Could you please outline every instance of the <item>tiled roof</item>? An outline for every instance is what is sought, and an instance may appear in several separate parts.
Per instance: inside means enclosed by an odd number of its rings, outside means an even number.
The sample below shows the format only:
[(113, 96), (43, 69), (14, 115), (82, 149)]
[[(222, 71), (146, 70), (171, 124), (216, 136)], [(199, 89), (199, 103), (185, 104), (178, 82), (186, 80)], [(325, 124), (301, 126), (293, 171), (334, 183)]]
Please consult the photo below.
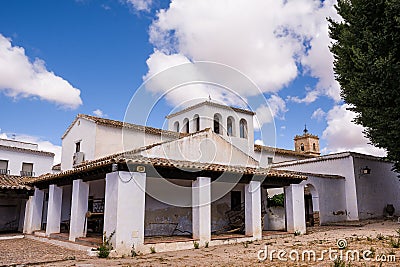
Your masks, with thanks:
[(102, 118), (84, 114), (78, 114), (75, 119), (67, 129), (64, 134), (63, 133), (62, 139), (66, 136), (71, 129), (75, 123), (75, 122), (81, 118), (95, 122), (96, 124), (103, 125), (111, 127), (120, 128), (132, 129), (140, 131), (143, 131), (148, 134), (159, 135), (166, 135), (175, 137), (184, 136), (187, 134), (183, 133), (179, 133), (171, 131), (155, 128), (149, 126), (145, 126), (114, 120)]
[(311, 162), (315, 162), (333, 160), (345, 158), (352, 156), (352, 157), (359, 158), (376, 161), (382, 161), (391, 162), (382, 157), (378, 157), (370, 155), (363, 154), (355, 152), (338, 152), (340, 153), (335, 153), (316, 157), (300, 160), (287, 161), (274, 164), (274, 167), (283, 167), (297, 165), (306, 164)]
[(271, 152), (277, 154), (289, 155), (304, 158), (315, 158), (315, 156), (298, 152), (291, 150), (284, 149), (271, 147), (267, 146), (257, 145), (258, 144), (254, 145), (254, 150), (260, 152), (262, 151), (260, 150)]
[(171, 160), (163, 158), (150, 158), (139, 155), (135, 155), (135, 150), (127, 153), (121, 153), (95, 160), (87, 162), (79, 167), (71, 170), (67, 170), (57, 174), (46, 174), (29, 181), (28, 184), (33, 184), (40, 181), (47, 181), (64, 177), (71, 176), (78, 173), (87, 171), (116, 163), (137, 164), (150, 165), (154, 167), (177, 168), (208, 171), (215, 172), (227, 172), (238, 173), (248, 175), (265, 175), (266, 177), (281, 178), (300, 179), (305, 180), (307, 177), (291, 171), (261, 168), (234, 166), (219, 164), (212, 164), (178, 160)]
[(307, 177), (312, 176), (321, 178), (334, 179), (345, 179), (345, 177), (339, 175), (323, 174), (318, 173), (304, 172), (297, 172), (297, 171), (293, 173), (295, 173), (300, 175), (307, 176)]
[(255, 115), (255, 112), (248, 110), (243, 109), (235, 107), (228, 106), (220, 104), (210, 101), (206, 101), (202, 102), (184, 109), (174, 113), (167, 115), (166, 118), (168, 118), (168, 119), (177, 115), (182, 114), (188, 111), (195, 109), (204, 105), (208, 105), (212, 106), (226, 109), (235, 111), (236, 112), (242, 113), (250, 115)]
[(61, 163), (57, 164), (52, 167), (52, 170), (60, 171), (61, 169)]
[(14, 151), (28, 153), (32, 154), (41, 155), (52, 157), (54, 157), (55, 154), (51, 152), (36, 150), (29, 149), (16, 147), (10, 146), (8, 146), (0, 145), (0, 150), (3, 150)]
[(33, 190), (33, 188), (24, 184), (27, 182), (28, 180), (33, 178), (29, 177), (25, 177), (10, 175), (0, 175), (0, 189), (3, 190), (19, 190), (24, 189), (29, 190)]

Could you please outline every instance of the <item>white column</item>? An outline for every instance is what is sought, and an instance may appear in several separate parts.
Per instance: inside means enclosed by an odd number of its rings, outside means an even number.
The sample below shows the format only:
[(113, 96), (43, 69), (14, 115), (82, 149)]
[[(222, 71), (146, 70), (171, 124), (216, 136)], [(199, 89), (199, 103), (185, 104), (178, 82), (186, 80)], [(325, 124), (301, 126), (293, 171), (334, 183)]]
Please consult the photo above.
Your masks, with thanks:
[(285, 199), (286, 221), (287, 232), (295, 232), (306, 233), (305, 211), (304, 194), (304, 185), (298, 184), (292, 184), (292, 185), (285, 187)]
[(245, 185), (245, 231), (245, 235), (252, 236), (257, 239), (262, 239), (261, 206), (261, 181), (250, 181), (250, 183)]
[(44, 192), (43, 191), (38, 189), (39, 188), (35, 188), (34, 195), (29, 197), (29, 199), (26, 203), (25, 213), (24, 226), (24, 233), (31, 234), (35, 231), (40, 230), (41, 228), (42, 215), (43, 207)]
[(50, 234), (55, 233), (59, 233), (60, 231), (61, 212), (62, 206), (62, 192), (63, 192), (62, 188), (53, 184), (49, 186), (49, 195), (48, 204), (47, 217), (46, 232), (46, 236), (50, 236)]
[(84, 182), (80, 179), (73, 181), (71, 209), (70, 227), (69, 240), (74, 242), (76, 238), (82, 237), (86, 236), (86, 227), (87, 223), (86, 218), (86, 214), (88, 210), (89, 185), (90, 184)]
[(204, 245), (211, 240), (211, 178), (207, 177), (198, 177), (197, 180), (192, 182), (192, 215), (193, 239), (199, 239), (200, 245)]
[(121, 255), (130, 255), (133, 245), (136, 251), (141, 249), (144, 244), (144, 233), (146, 182), (146, 173), (128, 172), (119, 171), (106, 174), (104, 226), (104, 230), (108, 238), (113, 232), (115, 232), (111, 240), (114, 249)]

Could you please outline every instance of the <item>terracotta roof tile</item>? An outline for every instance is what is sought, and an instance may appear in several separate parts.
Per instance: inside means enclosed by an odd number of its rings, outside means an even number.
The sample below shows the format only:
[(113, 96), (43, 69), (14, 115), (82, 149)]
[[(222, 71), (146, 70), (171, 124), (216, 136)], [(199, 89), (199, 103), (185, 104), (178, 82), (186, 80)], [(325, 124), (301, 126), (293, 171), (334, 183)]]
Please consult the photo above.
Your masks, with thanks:
[(28, 182), (30, 185), (40, 181), (51, 180), (63, 177), (71, 176), (80, 172), (83, 172), (100, 167), (109, 165), (115, 163), (140, 164), (151, 165), (155, 167), (165, 167), (189, 169), (194, 169), (212, 171), (218, 172), (222, 171), (245, 174), (252, 175), (264, 175), (268, 177), (282, 178), (301, 179), (305, 180), (307, 177), (291, 171), (273, 169), (248, 167), (224, 165), (220, 164), (212, 164), (178, 160), (171, 160), (163, 158), (149, 158), (138, 155), (134, 155), (134, 152), (129, 152), (128, 154), (124, 153), (120, 153), (99, 159), (87, 162), (84, 164), (74, 169), (65, 171), (57, 174), (48, 174), (40, 176)]
[(256, 145), (258, 144), (254, 145), (254, 150), (260, 152), (262, 151), (260, 150), (271, 152), (276, 154), (280, 154), (287, 155), (295, 156), (303, 158), (314, 158), (317, 157), (312, 155), (301, 153), (302, 152), (297, 152), (293, 150), (289, 150), (285, 149), (271, 147), (269, 146)]
[(3, 190), (5, 189), (10, 190), (19, 190), (24, 189), (29, 190), (33, 190), (33, 188), (24, 184), (27, 182), (31, 179), (34, 179), (31, 177), (25, 177), (10, 175), (0, 175), (0, 189)]
[(362, 158), (363, 159), (376, 161), (392, 163), (392, 162), (383, 157), (379, 157), (355, 152), (337, 152), (339, 153), (334, 153), (310, 158), (306, 159), (299, 160), (283, 161), (285, 162), (274, 163), (274, 167), (284, 167), (296, 165), (306, 164), (312, 162), (316, 162), (334, 160), (350, 157)]
[(52, 167), (52, 170), (59, 171), (61, 170), (61, 163), (57, 164)]
[(179, 133), (175, 132), (147, 126), (138, 125), (130, 123), (114, 120), (102, 118), (84, 114), (78, 114), (75, 119), (70, 125), (65, 132), (62, 137), (62, 139), (66, 136), (71, 129), (75, 123), (75, 122), (81, 118), (82, 118), (95, 122), (96, 124), (103, 125), (111, 127), (120, 128), (132, 129), (140, 131), (144, 131), (145, 133), (157, 135), (166, 135), (175, 137), (184, 136), (187, 134), (183, 133)]
[(0, 150), (3, 150), (14, 151), (28, 153), (32, 154), (41, 155), (52, 157), (54, 157), (55, 154), (51, 152), (44, 151), (38, 150), (34, 150), (25, 148), (21, 148), (17, 147), (9, 146), (0, 145)]

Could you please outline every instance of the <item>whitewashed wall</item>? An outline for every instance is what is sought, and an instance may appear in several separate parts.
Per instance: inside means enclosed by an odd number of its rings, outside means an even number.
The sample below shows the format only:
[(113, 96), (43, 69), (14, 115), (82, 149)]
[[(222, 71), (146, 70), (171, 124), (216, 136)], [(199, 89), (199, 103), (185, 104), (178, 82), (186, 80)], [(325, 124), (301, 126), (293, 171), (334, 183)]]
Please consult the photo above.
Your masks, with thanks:
[(75, 122), (66, 136), (62, 139), (62, 147), (61, 168), (64, 172), (64, 170), (72, 169), (73, 165), (73, 156), (75, 152), (75, 142), (81, 141), (80, 151), (84, 153), (85, 157), (85, 160), (90, 160), (95, 159), (95, 153), (96, 131), (96, 125), (94, 122), (81, 118)]
[[(294, 162), (294, 164), (286, 165), (290, 163), (282, 163), (281, 165), (277, 164), (276, 167), (279, 169), (296, 171), (303, 172), (316, 173), (332, 175), (339, 175), (345, 177), (345, 186), (344, 191), (346, 204), (346, 208), (347, 220), (358, 220), (358, 206), (357, 191), (354, 172), (353, 159), (349, 153), (345, 152), (339, 154), (324, 156), (325, 160), (321, 160), (311, 159), (304, 160), (298, 163)], [(325, 194), (330, 193), (330, 190), (321, 193)]]
[[(315, 212), (318, 209), (320, 213), (320, 223), (324, 224), (332, 222), (346, 221), (346, 207), (345, 184), (345, 179), (339, 179), (325, 178), (313, 176), (308, 176), (307, 180), (302, 182), (301, 184), (306, 185), (312, 185), (315, 189), (318, 196), (312, 195), (313, 199), (313, 207)], [(318, 197), (319, 210), (315, 205), (314, 202), (315, 197)]]
[(156, 146), (143, 152), (142, 155), (149, 157), (159, 157), (177, 160), (183, 160), (206, 163), (227, 164), (238, 166), (250, 166), (254, 167), (258, 166), (258, 162), (253, 159), (239, 149), (229, 143), (220, 136), (210, 130), (208, 131), (202, 132), (196, 135), (193, 135), (158, 146)]
[[(388, 214), (385, 213), (385, 208), (387, 204), (393, 204), (395, 208), (395, 215), (400, 215), (400, 182), (397, 174), (391, 171), (392, 163), (365, 159), (357, 157), (354, 157), (354, 163), (356, 176), (357, 192), (359, 207), (359, 215), (360, 219), (364, 219), (377, 217), (381, 217)], [(361, 169), (367, 166), (371, 169), (371, 174), (361, 174)]]
[(35, 176), (37, 176), (48, 173), (51, 173), (53, 164), (54, 157), (46, 155), (38, 154), (30, 152), (19, 151), (9, 150), (5, 150), (0, 148), (0, 160), (8, 160), (8, 168), (10, 171), (10, 175), (20, 175), (20, 171), (22, 170), (22, 162), (29, 163), (33, 163), (33, 172), (35, 172)]
[[(192, 109), (168, 119), (168, 129), (172, 131), (177, 131), (174, 127), (176, 121), (178, 122), (183, 133), (184, 120), (187, 118), (190, 124), (190, 132), (194, 132), (195, 127), (194, 126), (195, 123), (193, 119), (195, 115), (199, 115), (200, 119), (200, 130), (207, 128), (214, 129), (214, 114), (220, 114), (221, 116), (220, 126), (221, 136), (246, 153), (251, 155), (253, 151), (254, 141), (254, 134), (253, 115), (246, 114), (229, 109), (206, 104), (199, 107)], [(239, 123), (241, 119), (245, 119), (247, 122), (248, 134), (248, 138), (240, 138), (240, 134)], [(233, 136), (227, 136), (227, 120), (230, 115), (234, 119), (233, 128)]]
[(147, 134), (139, 130), (122, 130), (122, 128), (102, 125), (98, 125), (94, 122), (81, 118), (73, 126), (63, 140), (62, 145), (62, 170), (72, 169), (73, 157), (75, 150), (75, 144), (77, 141), (81, 141), (81, 150), (85, 155), (85, 160), (91, 160), (141, 147), (151, 144), (157, 143), (164, 141), (172, 140), (173, 137), (167, 135)]

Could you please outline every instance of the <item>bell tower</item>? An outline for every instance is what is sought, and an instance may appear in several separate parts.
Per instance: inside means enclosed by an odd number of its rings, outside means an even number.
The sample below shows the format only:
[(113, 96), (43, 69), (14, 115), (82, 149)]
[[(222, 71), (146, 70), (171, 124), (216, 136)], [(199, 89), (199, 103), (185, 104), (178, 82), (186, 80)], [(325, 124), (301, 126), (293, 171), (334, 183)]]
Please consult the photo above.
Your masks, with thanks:
[(305, 127), (303, 131), (303, 135), (296, 135), (294, 138), (295, 151), (297, 152), (315, 156), (319, 156), (320, 154), (319, 137), (315, 135), (310, 134), (307, 129), (305, 124)]

